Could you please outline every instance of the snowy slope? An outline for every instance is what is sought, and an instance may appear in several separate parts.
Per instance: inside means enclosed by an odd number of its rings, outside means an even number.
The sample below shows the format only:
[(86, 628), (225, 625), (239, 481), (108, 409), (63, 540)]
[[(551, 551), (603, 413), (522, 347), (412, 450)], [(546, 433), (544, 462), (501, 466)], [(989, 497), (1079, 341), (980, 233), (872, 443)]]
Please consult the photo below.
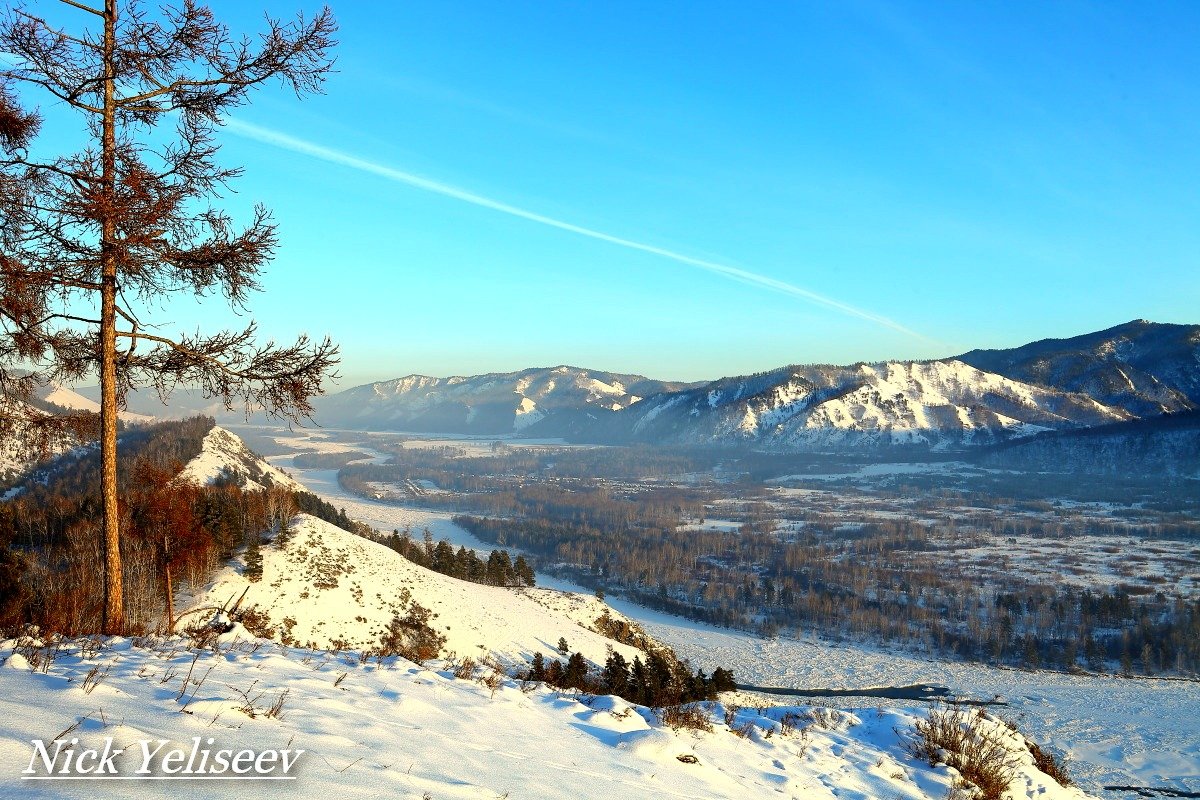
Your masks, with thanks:
[(30, 405), (10, 397), (0, 397), (0, 478), (13, 478), (26, 472), (38, 462), (67, 452), (80, 443), (74, 437), (67, 433), (52, 435), (40, 445), (29, 432), (36, 419), (43, 416), (45, 412)]
[(1129, 412), (1104, 406), (1084, 395), (1069, 394), (1012, 380), (976, 369), (957, 360), (921, 362), (888, 362), (847, 367), (821, 366), (795, 366), (753, 376), (725, 379), (698, 388), (651, 397), (621, 414), (633, 440), (664, 443), (709, 444), (749, 444), (773, 450), (801, 450), (848, 446), (912, 445), (939, 447), (987, 443), (1046, 430), (1101, 424), (1130, 418)]
[[(438, 615), (429, 624), (446, 637), (445, 650), (475, 658), (490, 654), (507, 663), (523, 663), (540, 651), (548, 657), (555, 653), (560, 636), (595, 665), (604, 663), (608, 646), (620, 652), (630, 661), (641, 652), (588, 629), (609, 608), (594, 597), (545, 589), (513, 589), (475, 584), (430, 571), (401, 557), (389, 548), (350, 533), (309, 515), (298, 515), (283, 546), (277, 542), (263, 546), (263, 575), (259, 582), (249, 582), (236, 567), (226, 568), (192, 607), (219, 606), (246, 593), (242, 605), (267, 613), (273, 625), (279, 626), (286, 617), (296, 620), (290, 634), (297, 642), (328, 649), (339, 639), (345, 648), (373, 649), (393, 616), (406, 613), (401, 594), (407, 590), (415, 601)], [(617, 612), (609, 610), (611, 617), (623, 619)]]
[[(65, 409), (99, 414), (101, 408), (99, 403), (73, 390), (54, 383), (50, 383), (40, 388), (33, 393), (37, 399)], [(118, 416), (122, 421), (135, 424), (153, 422), (154, 417), (129, 411), (119, 411)]]
[[(29, 433), (27, 419), (71, 411), (98, 413), (101, 406), (87, 398), (58, 384), (51, 383), (36, 387), (26, 402), (7, 397), (0, 400), (0, 413), (5, 419), (0, 428), (0, 476), (13, 476), (26, 472), (37, 462), (66, 452), (81, 443), (71, 434), (56, 435), (43, 447), (35, 445)], [(119, 418), (128, 423), (140, 423), (152, 421), (151, 417), (120, 411)]]
[[(800, 688), (929, 685), (947, 686), (956, 696), (987, 700), (999, 696), (1007, 705), (1000, 710), (1006, 717), (1019, 720), (1023, 730), (1038, 742), (1066, 755), (1070, 772), (1080, 785), (1100, 796), (1130, 800), (1143, 796), (1135, 791), (1102, 793), (1102, 786), (1159, 786), (1178, 792), (1200, 793), (1200, 682), (1157, 678), (1124, 679), (1118, 676), (1023, 670), (970, 662), (941, 660), (873, 644), (825, 641), (815, 637), (765, 639), (752, 634), (711, 626), (639, 607), (618, 599), (609, 601), (640, 622), (647, 631), (674, 648), (681, 657), (712, 659), (731, 668), (739, 681), (752, 685)], [(879, 701), (861, 697), (845, 704), (872, 707)]]
[(254, 455), (240, 438), (220, 426), (214, 426), (204, 438), (201, 452), (185, 466), (180, 475), (181, 479), (204, 485), (210, 484), (223, 476), (236, 475), (245, 479), (247, 488), (263, 488), (267, 486), (277, 486), (298, 491), (304, 491), (304, 487), (282, 471)]
[[(611, 697), (588, 699), (506, 681), (493, 691), (477, 681), (419, 667), (401, 659), (361, 663), (357, 657), (291, 649), (246, 639), (244, 631), (234, 630), (211, 650), (192, 650), (181, 639), (112, 639), (67, 641), (47, 649), (8, 640), (0, 645), (0, 790), (6, 798), (172, 797), (201, 800), (229, 797), (470, 799), (491, 798), (609, 800), (613, 798), (751, 798), (942, 800), (950, 794), (952, 772), (916, 761), (905, 752), (901, 741), (911, 730), (915, 718), (903, 710), (844, 712), (796, 707), (731, 712), (729, 721), (746, 735), (735, 735), (725, 723), (724, 706), (715, 706), (712, 732), (670, 729), (648, 710)], [(137, 740), (163, 741), (190, 750), (194, 736), (215, 748), (303, 750), (292, 780), (238, 784), (237, 780), (113, 781), (102, 788), (90, 781), (25, 781), (20, 776), (31, 760), (31, 738), (51, 739), (60, 733), (83, 747), (103, 747), (105, 736), (131, 751), (113, 761), (120, 775), (131, 775), (140, 763)], [(1059, 787), (1033, 768), (1027, 751), (1014, 751), (1020, 763), (1012, 788), (1013, 799), (1079, 800), (1081, 791)], [(776, 720), (794, 712), (795, 732), (786, 733)], [(268, 715), (269, 708), (282, 697), (279, 715)]]

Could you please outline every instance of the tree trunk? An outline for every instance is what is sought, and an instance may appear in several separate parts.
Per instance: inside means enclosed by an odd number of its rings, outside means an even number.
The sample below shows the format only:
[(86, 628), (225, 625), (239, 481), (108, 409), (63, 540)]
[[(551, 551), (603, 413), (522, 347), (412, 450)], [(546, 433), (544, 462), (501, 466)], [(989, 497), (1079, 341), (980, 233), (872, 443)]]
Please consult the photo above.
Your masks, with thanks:
[[(167, 619), (167, 627), (166, 634), (169, 635), (173, 633), (175, 625), (175, 619), (173, 609), (173, 587), (171, 569), (171, 563), (168, 556), (164, 560), (165, 584), (165, 600)], [(164, 542), (164, 552), (167, 553), (167, 547), (165, 539)]]
[(101, 317), (100, 334), (101, 366), (100, 373), (101, 395), (101, 488), (103, 513), (102, 522), (105, 552), (105, 592), (103, 633), (123, 635), (125, 626), (122, 567), (120, 550), (117, 482), (116, 309), (117, 278), (115, 245), (116, 229), (111, 210), (112, 201), (115, 196), (115, 95), (113, 62), (115, 47), (116, 0), (105, 0), (104, 57), (105, 80), (102, 131), (102, 193), (109, 206), (102, 221), (101, 264)]

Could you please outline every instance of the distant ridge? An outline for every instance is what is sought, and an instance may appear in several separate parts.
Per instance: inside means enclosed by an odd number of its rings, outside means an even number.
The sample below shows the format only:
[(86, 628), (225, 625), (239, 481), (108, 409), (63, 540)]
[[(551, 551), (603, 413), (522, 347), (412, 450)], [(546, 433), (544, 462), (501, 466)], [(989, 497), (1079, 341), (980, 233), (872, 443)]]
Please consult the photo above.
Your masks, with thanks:
[(1119, 407), (1138, 417), (1200, 408), (1200, 325), (1163, 324), (1139, 319), (1101, 331), (1064, 339), (1046, 339), (1009, 349), (968, 351), (957, 358), (980, 369), (1002, 375), (1011, 379), (1072, 392), (1082, 392), (1107, 405)]
[(509, 434), (529, 428), (561, 409), (595, 409), (615, 412), (639, 402), (644, 396), (682, 389), (690, 384), (654, 380), (640, 375), (621, 374), (562, 365), (548, 368), (533, 368), (515, 372), (441, 378), (413, 375), (356, 387), (316, 400), (317, 418), (321, 424), (379, 429), (488, 434)]
[[(437, 377), (417, 374), (371, 383), (315, 399), (315, 422), (326, 427), (493, 436), (519, 436), (605, 444), (633, 443), (746, 447), (777, 452), (834, 451), (901, 447), (953, 450), (1020, 439), (1045, 431), (1073, 430), (1200, 409), (1200, 326), (1135, 321), (1065, 339), (1046, 339), (1007, 349), (975, 349), (954, 358), (847, 365), (793, 365), (754, 374), (691, 384), (565, 365), (470, 376)], [(205, 412), (232, 423), (246, 418), (188, 392), (177, 392), (170, 410), (154, 412), (158, 399), (131, 396), (130, 409), (165, 417)]]

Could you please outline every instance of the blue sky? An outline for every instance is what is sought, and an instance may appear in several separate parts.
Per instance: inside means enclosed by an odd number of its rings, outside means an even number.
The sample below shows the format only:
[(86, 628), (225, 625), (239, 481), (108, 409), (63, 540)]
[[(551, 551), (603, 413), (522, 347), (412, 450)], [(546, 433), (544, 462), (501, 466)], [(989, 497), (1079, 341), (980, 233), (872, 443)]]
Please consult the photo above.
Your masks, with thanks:
[[(1200, 323), (1200, 7), (1193, 3), (463, 3), (332, 3), (341, 27), (338, 66), (323, 95), (301, 101), (276, 88), (260, 92), (222, 137), (224, 161), (246, 166), (231, 207), (262, 201), (275, 210), (283, 244), (250, 308), (267, 335), (330, 334), (342, 345), (342, 386), (411, 373), (466, 374), (564, 363), (673, 379), (713, 378), (794, 363), (935, 357), (1094, 330), (1138, 318)], [(236, 31), (258, 31), (261, 8), (284, 16), (304, 7), (296, 2), (211, 2)], [(189, 303), (169, 303), (160, 314), (186, 330), (228, 323), (219, 302)]]

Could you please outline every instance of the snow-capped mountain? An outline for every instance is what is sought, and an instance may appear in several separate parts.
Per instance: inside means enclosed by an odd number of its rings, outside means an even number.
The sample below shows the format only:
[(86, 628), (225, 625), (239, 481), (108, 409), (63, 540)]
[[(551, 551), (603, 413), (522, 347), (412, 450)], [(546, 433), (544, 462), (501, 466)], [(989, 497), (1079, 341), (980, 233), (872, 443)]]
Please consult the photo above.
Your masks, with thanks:
[(324, 425), (337, 427), (491, 434), (509, 434), (527, 429), (558, 410), (588, 408), (614, 412), (634, 405), (647, 395), (678, 389), (687, 384), (658, 381), (639, 376), (561, 366), (553, 368), (533, 368), (518, 372), (439, 378), (416, 375), (360, 386), (315, 401), (317, 420)]
[(742, 445), (778, 451), (894, 446), (952, 448), (1001, 442), (1046, 431), (1085, 428), (1200, 407), (1200, 326), (1164, 325), (1140, 321), (1070, 339), (1035, 342), (1013, 350), (975, 350), (956, 358), (918, 362), (900, 361), (844, 366), (818, 365), (790, 366), (754, 375), (718, 379), (708, 383), (680, 384), (569, 367), (467, 377), (434, 378), (418, 375), (356, 387), (317, 401), (316, 420), (329, 427), (564, 438), (580, 442)]
[(630, 440), (674, 444), (751, 445), (765, 449), (785, 451), (887, 445), (913, 445), (932, 447), (990, 443), (1045, 430), (1101, 424), (1129, 418), (1128, 411), (1103, 405), (1086, 396), (1037, 387), (981, 371), (957, 360), (921, 362), (888, 362), (850, 366), (794, 366), (754, 376), (724, 379), (693, 389), (654, 396), (620, 415)]
[(1139, 417), (1200, 408), (1200, 325), (1163, 324), (1137, 320), (1105, 330), (1065, 339), (1048, 339), (1005, 350), (974, 350), (957, 357), (973, 366), (1017, 380), (1067, 391), (1085, 393), (1106, 405), (1120, 407)]

